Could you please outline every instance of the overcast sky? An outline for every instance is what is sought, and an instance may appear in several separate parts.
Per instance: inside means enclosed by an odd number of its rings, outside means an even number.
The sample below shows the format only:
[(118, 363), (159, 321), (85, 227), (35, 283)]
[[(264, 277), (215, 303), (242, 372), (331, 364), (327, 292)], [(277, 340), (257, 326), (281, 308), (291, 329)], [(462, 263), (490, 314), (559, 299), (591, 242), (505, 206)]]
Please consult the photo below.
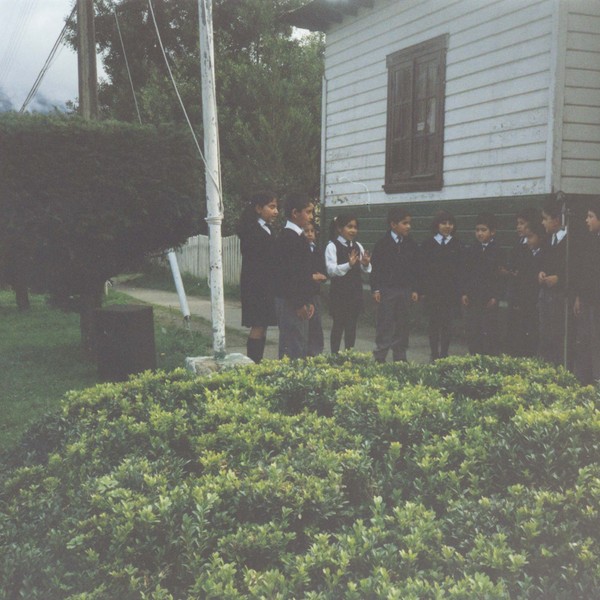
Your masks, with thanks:
[[(12, 109), (19, 110), (29, 91), (33, 85), (64, 25), (65, 19), (70, 13), (76, 0), (0, 0), (0, 110)], [(75, 100), (78, 94), (77, 83), (77, 55), (67, 47), (62, 46), (44, 79), (39, 92), (37, 102), (30, 104), (30, 110), (39, 110), (46, 101), (57, 106), (63, 106), (66, 101)]]

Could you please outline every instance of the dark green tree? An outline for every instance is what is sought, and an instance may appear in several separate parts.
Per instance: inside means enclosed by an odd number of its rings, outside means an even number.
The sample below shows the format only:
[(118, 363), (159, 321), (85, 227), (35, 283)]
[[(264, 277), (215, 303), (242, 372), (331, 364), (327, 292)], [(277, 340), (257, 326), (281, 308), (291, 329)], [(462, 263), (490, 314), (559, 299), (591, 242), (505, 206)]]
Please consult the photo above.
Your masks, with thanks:
[(108, 278), (138, 267), (149, 253), (157, 253), (179, 245), (198, 232), (202, 205), (199, 192), (201, 174), (189, 140), (176, 128), (160, 128), (113, 122), (90, 122), (77, 118), (22, 115), (5, 113), (0, 116), (0, 253), (0, 266), (15, 287), (13, 272), (19, 275), (17, 283), (29, 285), (58, 297), (78, 296), (81, 313), (82, 337), (86, 347), (91, 347), (93, 310), (101, 304), (103, 285)]
[[(226, 232), (232, 226), (239, 201), (250, 188), (269, 187), (281, 193), (289, 189), (298, 189), (317, 194), (319, 181), (321, 89), (324, 41), (321, 35), (294, 36), (292, 29), (279, 19), (283, 13), (301, 4), (303, 0), (215, 0), (213, 10), (216, 71), (223, 179), (226, 210)], [(98, 90), (104, 116), (136, 122), (137, 116), (123, 51), (124, 45), (143, 123), (184, 123), (184, 117), (169, 79), (147, 0), (124, 0), (115, 6), (112, 0), (97, 0), (96, 5), (96, 36), (107, 77)], [(154, 11), (162, 39), (180, 92), (196, 131), (202, 133), (198, 19), (196, 0), (171, 0), (167, 2), (153, 2)], [(117, 18), (122, 34), (123, 46), (119, 38)]]

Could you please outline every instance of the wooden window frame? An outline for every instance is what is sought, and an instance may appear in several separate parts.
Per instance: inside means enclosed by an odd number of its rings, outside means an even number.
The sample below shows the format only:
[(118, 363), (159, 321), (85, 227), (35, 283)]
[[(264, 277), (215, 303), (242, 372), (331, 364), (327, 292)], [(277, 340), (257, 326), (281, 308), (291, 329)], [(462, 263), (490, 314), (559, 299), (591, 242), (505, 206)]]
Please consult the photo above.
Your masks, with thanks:
[[(446, 56), (448, 45), (448, 35), (446, 34), (396, 52), (387, 56), (388, 80), (385, 181), (383, 188), (388, 194), (418, 191), (433, 191), (443, 189), (444, 109), (445, 100)], [(421, 133), (428, 126), (423, 122), (418, 124), (416, 115), (417, 93), (416, 73), (420, 65), (435, 64), (437, 60), (437, 75), (433, 92), (427, 96), (428, 83), (426, 83), (426, 99), (435, 99), (435, 108), (432, 112), (435, 124), (433, 133)], [(401, 130), (399, 126), (394, 130), (402, 103), (410, 109), (410, 135), (404, 135), (404, 143), (408, 146), (404, 172), (400, 173), (400, 158), (394, 154), (397, 140), (403, 137), (396, 134)], [(419, 136), (422, 144), (432, 144), (433, 161), (428, 173), (419, 173), (424, 165), (417, 163), (415, 157)], [(401, 69), (410, 74), (410, 92), (402, 98), (395, 96), (396, 78), (400, 76)], [(423, 141), (424, 136), (428, 136), (430, 140)], [(431, 147), (426, 145), (426, 151)]]

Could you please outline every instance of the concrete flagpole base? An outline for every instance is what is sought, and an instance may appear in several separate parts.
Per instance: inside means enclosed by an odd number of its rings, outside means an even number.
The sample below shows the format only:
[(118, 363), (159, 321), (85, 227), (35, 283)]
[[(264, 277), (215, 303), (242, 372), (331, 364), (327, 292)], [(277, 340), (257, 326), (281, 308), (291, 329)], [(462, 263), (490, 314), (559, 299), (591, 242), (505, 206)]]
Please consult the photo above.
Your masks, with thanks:
[(195, 374), (200, 376), (211, 375), (218, 372), (230, 370), (239, 366), (255, 365), (255, 364), (250, 358), (243, 354), (239, 353), (226, 354), (223, 358), (217, 358), (214, 356), (192, 357), (186, 357), (185, 362), (185, 368)]

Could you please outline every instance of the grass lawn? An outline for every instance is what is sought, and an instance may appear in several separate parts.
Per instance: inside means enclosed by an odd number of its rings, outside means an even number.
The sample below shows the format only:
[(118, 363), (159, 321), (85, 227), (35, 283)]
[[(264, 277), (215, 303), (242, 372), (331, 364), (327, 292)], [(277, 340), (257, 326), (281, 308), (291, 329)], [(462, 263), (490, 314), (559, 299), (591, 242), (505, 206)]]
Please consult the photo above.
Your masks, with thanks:
[[(22, 313), (17, 310), (13, 292), (0, 290), (0, 451), (14, 444), (29, 425), (45, 413), (57, 409), (63, 396), (68, 390), (85, 388), (98, 383), (95, 360), (88, 358), (80, 349), (79, 314), (67, 313), (48, 306), (44, 296), (31, 295), (31, 310)], [(191, 332), (174, 326), (163, 317), (161, 310), (154, 308), (155, 334), (158, 367), (167, 370), (183, 366), (185, 356), (206, 354), (211, 342), (197, 332)], [(133, 302), (130, 297), (112, 291), (105, 304)]]

